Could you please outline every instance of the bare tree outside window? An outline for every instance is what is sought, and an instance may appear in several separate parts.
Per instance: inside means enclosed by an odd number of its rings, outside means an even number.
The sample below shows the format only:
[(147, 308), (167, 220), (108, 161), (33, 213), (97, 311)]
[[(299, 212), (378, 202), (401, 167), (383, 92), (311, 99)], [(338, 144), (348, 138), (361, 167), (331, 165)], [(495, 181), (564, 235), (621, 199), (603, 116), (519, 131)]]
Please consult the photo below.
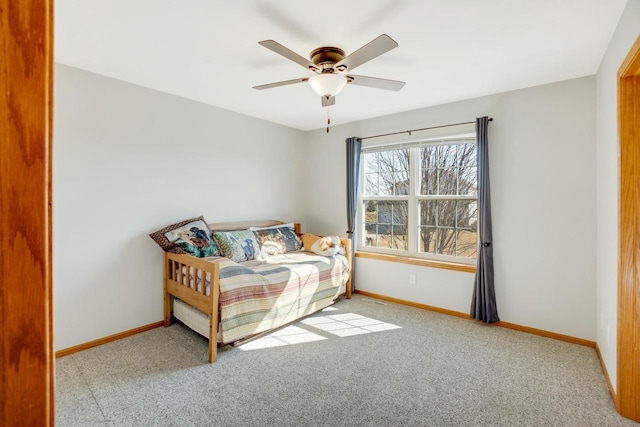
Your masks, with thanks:
[[(476, 143), (461, 143), (434, 145), (416, 148), (364, 153), (364, 246), (409, 251), (409, 199), (415, 196), (417, 209), (418, 252), (463, 257), (475, 257), (477, 253), (477, 164)], [(412, 194), (410, 156), (418, 156), (419, 171), (415, 176), (419, 177), (416, 194)]]
[(439, 145), (420, 148), (420, 159), (421, 163), (420, 174), (421, 179), (419, 203), (420, 252), (424, 252), (454, 256), (475, 257), (477, 252), (477, 150), (475, 144), (465, 144)]

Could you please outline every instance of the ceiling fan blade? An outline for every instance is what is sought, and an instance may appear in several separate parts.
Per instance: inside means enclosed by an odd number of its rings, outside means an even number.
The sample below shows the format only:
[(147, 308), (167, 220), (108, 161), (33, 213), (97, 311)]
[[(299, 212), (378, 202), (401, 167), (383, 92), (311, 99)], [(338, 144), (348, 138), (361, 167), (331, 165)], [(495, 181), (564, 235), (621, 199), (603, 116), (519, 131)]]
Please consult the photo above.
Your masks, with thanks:
[(309, 80), (309, 78), (304, 77), (306, 78), (300, 78), (283, 81), (266, 84), (262, 85), (255, 86), (252, 88), (259, 90), (267, 89), (275, 87), (283, 86), (288, 85), (305, 82)]
[(320, 71), (318, 67), (314, 63), (273, 40), (264, 40), (257, 43), (277, 53), (286, 58), (299, 64), (305, 68), (314, 71)]
[(399, 91), (405, 84), (405, 82), (380, 78), (349, 74), (347, 77), (347, 82), (350, 84), (363, 86), (370, 87), (387, 90)]
[(335, 65), (334, 68), (339, 71), (350, 71), (363, 64), (397, 47), (399, 44), (386, 34), (382, 34), (376, 38), (344, 58)]
[(321, 97), (322, 101), (322, 107), (327, 107), (335, 104), (335, 96), (327, 97), (328, 96), (323, 96)]

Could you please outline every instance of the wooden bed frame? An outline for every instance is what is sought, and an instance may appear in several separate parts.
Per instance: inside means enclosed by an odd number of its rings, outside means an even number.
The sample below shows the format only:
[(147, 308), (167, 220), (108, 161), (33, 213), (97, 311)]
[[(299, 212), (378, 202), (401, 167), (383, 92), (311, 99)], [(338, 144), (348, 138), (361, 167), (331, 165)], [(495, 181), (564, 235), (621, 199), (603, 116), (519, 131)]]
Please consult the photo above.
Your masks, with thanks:
[[(220, 291), (219, 274), (219, 263), (215, 261), (207, 261), (190, 255), (165, 252), (164, 273), (164, 326), (169, 327), (171, 320), (171, 296), (178, 298), (209, 316), (209, 340), (208, 359), (209, 363), (215, 362), (217, 357), (217, 341), (219, 322), (219, 295)], [(266, 227), (285, 223), (281, 221), (271, 220), (262, 220), (260, 221), (252, 221), (217, 223), (209, 224), (210, 229), (219, 230), (233, 230), (246, 229), (250, 227)], [(351, 270), (352, 263), (351, 252), (351, 240), (346, 238), (340, 238), (341, 242), (345, 249), (347, 259)], [(346, 284), (346, 298), (351, 299), (351, 271)], [(210, 276), (210, 294), (206, 296), (206, 287), (203, 278)], [(300, 223), (295, 223), (295, 232), (300, 236)], [(201, 277), (202, 284), (198, 290), (197, 277)]]

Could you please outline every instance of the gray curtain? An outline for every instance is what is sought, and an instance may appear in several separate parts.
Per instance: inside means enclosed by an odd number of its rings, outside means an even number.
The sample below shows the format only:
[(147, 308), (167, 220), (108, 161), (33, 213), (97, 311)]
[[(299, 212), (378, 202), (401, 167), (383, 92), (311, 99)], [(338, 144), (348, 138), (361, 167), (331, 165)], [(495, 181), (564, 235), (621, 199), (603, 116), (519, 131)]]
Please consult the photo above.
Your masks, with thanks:
[[(362, 139), (357, 137), (351, 137), (346, 139), (347, 158), (347, 210), (348, 228), (347, 232), (352, 242), (352, 260), (354, 260), (355, 252), (357, 245), (357, 239), (356, 220), (358, 197), (358, 187)], [(352, 269), (351, 278), (352, 290), (355, 290), (355, 261), (352, 261)]]
[(477, 258), (477, 264), (470, 315), (472, 318), (489, 323), (500, 321), (497, 311), (494, 284), (493, 247), (492, 236), (492, 228), (490, 198), (489, 167), (488, 138), (488, 129), (489, 117), (476, 118), (476, 127), (478, 150), (478, 228), (479, 246)]

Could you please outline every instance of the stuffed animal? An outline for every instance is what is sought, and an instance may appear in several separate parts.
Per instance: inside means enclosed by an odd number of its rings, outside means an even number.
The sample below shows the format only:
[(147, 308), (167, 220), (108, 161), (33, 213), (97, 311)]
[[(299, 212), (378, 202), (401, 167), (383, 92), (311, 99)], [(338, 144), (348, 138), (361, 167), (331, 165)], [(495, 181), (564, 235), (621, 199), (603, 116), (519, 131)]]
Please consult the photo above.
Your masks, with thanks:
[(315, 243), (321, 237), (310, 233), (306, 233), (301, 236), (302, 244), (303, 242), (303, 247), (305, 251), (311, 252), (311, 248), (314, 242)]
[(336, 236), (327, 236), (318, 239), (313, 243), (311, 247), (311, 251), (319, 255), (328, 256), (334, 256), (338, 254), (344, 254), (344, 250), (340, 243), (340, 239)]

